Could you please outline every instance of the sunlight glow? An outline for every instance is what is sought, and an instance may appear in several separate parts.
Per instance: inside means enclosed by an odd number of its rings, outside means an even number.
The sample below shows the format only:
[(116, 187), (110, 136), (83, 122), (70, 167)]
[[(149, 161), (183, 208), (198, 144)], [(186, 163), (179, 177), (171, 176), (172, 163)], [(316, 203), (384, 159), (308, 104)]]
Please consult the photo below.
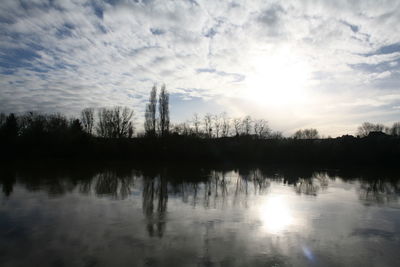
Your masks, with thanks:
[(293, 223), (293, 218), (288, 207), (286, 199), (282, 196), (274, 196), (267, 199), (265, 203), (260, 207), (259, 214), (261, 220), (264, 226), (266, 231), (270, 233), (275, 233), (279, 232), (283, 230)]
[(306, 89), (310, 76), (311, 70), (305, 59), (298, 56), (286, 49), (284, 49), (271, 55), (254, 57), (250, 62), (252, 71), (250, 75), (247, 78), (247, 89), (244, 97), (257, 104), (264, 105), (274, 105), (278, 106), (287, 105), (300, 104), (307, 98), (306, 93)]

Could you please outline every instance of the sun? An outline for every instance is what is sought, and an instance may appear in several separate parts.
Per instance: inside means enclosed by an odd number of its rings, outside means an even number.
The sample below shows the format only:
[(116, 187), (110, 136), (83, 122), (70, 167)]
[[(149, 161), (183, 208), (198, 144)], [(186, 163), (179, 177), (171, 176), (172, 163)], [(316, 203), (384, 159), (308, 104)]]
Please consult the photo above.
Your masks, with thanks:
[(309, 82), (311, 70), (306, 60), (294, 54), (287, 50), (279, 51), (273, 54), (255, 57), (250, 62), (250, 73), (246, 79), (246, 90), (244, 93), (244, 97), (257, 104), (274, 106), (291, 105), (299, 104), (303, 102), (307, 99), (307, 94), (306, 87)]

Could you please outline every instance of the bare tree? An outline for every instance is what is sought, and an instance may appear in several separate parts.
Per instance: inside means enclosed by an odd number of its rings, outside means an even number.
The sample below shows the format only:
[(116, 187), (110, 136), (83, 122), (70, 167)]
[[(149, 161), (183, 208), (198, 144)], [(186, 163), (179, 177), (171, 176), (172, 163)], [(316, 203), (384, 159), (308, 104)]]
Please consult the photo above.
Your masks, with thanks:
[(186, 122), (182, 122), (184, 123), (174, 124), (172, 127), (172, 133), (180, 135), (187, 136), (191, 133), (191, 130), (188, 123)]
[(227, 137), (229, 135), (230, 127), (230, 120), (227, 116), (226, 112), (224, 112), (221, 114), (222, 122), (222, 134), (221, 132), (222, 137)]
[(315, 129), (309, 128), (311, 129), (304, 129), (303, 132), (306, 139), (315, 139), (319, 138), (319, 134), (317, 130)]
[(390, 134), (396, 136), (400, 136), (400, 122), (395, 122), (390, 129)]
[(169, 132), (169, 126), (170, 122), (169, 115), (169, 95), (166, 89), (165, 85), (163, 85), (159, 96), (159, 124), (161, 136), (166, 136)]
[(99, 136), (107, 138), (116, 138), (129, 137), (133, 135), (134, 128), (132, 123), (133, 111), (126, 107), (122, 108), (123, 107), (116, 107), (112, 109), (102, 108), (98, 112), (98, 117), (97, 132)]
[(192, 122), (193, 124), (194, 131), (196, 135), (199, 135), (201, 120), (200, 122), (200, 118), (196, 112), (193, 116)]
[(235, 135), (238, 136), (242, 133), (242, 119), (240, 118), (234, 118), (233, 121), (233, 126), (235, 131)]
[(221, 120), (220, 116), (216, 115), (214, 116), (213, 117), (213, 123), (215, 131), (215, 137), (218, 138), (219, 138), (219, 134), (221, 129)]
[(357, 131), (357, 135), (361, 137), (363, 137), (368, 136), (370, 132), (382, 132), (385, 130), (385, 126), (381, 124), (374, 124), (369, 122), (365, 122), (360, 126), (358, 127)]
[(292, 137), (295, 139), (303, 139), (303, 132), (300, 128), (300, 130), (298, 130), (294, 133)]
[(112, 111), (106, 108), (100, 108), (97, 113), (98, 117), (97, 128), (96, 126), (97, 135), (104, 138), (111, 138), (112, 136), (112, 123), (111, 125), (112, 119)]
[(155, 85), (154, 85), (150, 93), (149, 103), (146, 106), (145, 117), (145, 121), (144, 126), (146, 135), (153, 136), (155, 136), (156, 132), (156, 117), (157, 93), (157, 89)]
[(46, 131), (50, 133), (54, 133), (61, 134), (68, 128), (68, 121), (67, 117), (59, 113), (54, 114), (46, 115), (45, 114), (46, 119), (45, 130)]
[(252, 120), (250, 116), (246, 116), (243, 120), (242, 123), (243, 127), (243, 131), (245, 135), (250, 135), (251, 133), (252, 124)]
[(128, 137), (133, 134), (134, 129), (132, 120), (134, 113), (133, 111), (126, 107), (123, 108), (119, 107), (115, 107), (114, 110), (114, 118), (116, 122), (117, 133), (117, 137), (120, 138), (124, 137)]
[(274, 139), (283, 139), (283, 135), (282, 132), (278, 131), (274, 131), (274, 132), (269, 133), (269, 138)]
[(211, 138), (212, 136), (212, 130), (213, 132), (212, 125), (212, 118), (213, 116), (209, 113), (207, 113), (204, 117), (204, 122), (205, 132), (208, 138)]
[(262, 119), (257, 119), (259, 120), (255, 120), (253, 125), (254, 127), (254, 132), (257, 136), (259, 138), (265, 138), (269, 135), (271, 131), (266, 120)]
[(315, 139), (319, 138), (319, 134), (317, 130), (312, 128), (309, 129), (299, 130), (294, 133), (293, 138), (298, 139)]
[(134, 133), (134, 128), (133, 123), (130, 123), (128, 127), (128, 138), (132, 138)]
[(94, 109), (92, 108), (86, 108), (81, 111), (81, 121), (85, 132), (91, 135), (92, 135), (94, 126)]

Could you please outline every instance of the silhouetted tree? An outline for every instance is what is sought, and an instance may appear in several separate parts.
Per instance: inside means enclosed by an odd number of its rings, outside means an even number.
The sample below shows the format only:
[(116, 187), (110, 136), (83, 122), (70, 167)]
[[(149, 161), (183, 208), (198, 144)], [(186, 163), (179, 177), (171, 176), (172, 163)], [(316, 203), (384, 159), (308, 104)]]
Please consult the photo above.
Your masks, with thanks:
[(146, 135), (151, 136), (155, 136), (156, 132), (156, 117), (157, 93), (157, 89), (155, 85), (154, 85), (150, 93), (149, 103), (146, 106), (145, 117), (145, 121), (144, 126)]
[(119, 138), (128, 137), (132, 134), (134, 130), (132, 120), (133, 115), (133, 111), (126, 107), (122, 108), (123, 107), (114, 107), (113, 109), (101, 108), (98, 112), (98, 117), (97, 132), (100, 137), (109, 138)]
[(243, 126), (242, 128), (243, 123), (242, 125), (242, 119), (240, 118), (234, 118), (233, 121), (233, 126), (235, 131), (235, 135), (238, 136), (241, 134), (242, 130)]
[(69, 124), (68, 125), (68, 120), (64, 115), (57, 113), (58, 114), (45, 115), (46, 124), (45, 125), (45, 131), (55, 136), (60, 136), (67, 131)]
[(218, 138), (219, 138), (219, 134), (221, 129), (221, 121), (220, 116), (216, 115), (214, 116), (213, 117), (213, 121), (215, 132), (215, 137)]
[(200, 127), (201, 122), (199, 117), (197, 113), (196, 112), (193, 116), (192, 122), (193, 124), (194, 131), (196, 135), (199, 135)]
[(105, 108), (100, 108), (97, 113), (98, 117), (97, 127), (96, 128), (98, 136), (105, 138), (109, 138), (113, 137), (112, 134), (113, 127), (112, 122), (112, 110)]
[(368, 136), (370, 132), (382, 132), (385, 130), (385, 126), (381, 124), (374, 124), (369, 122), (365, 122), (360, 126), (358, 127), (357, 131), (357, 135), (361, 137), (363, 137)]
[(170, 122), (169, 113), (169, 95), (167, 91), (165, 85), (163, 85), (159, 96), (159, 124), (161, 136), (166, 136), (169, 132), (169, 126)]
[(253, 125), (254, 127), (254, 132), (257, 136), (257, 137), (261, 138), (265, 138), (269, 135), (271, 130), (269, 129), (267, 121), (266, 121), (262, 119), (258, 119), (260, 120), (255, 120)]
[(229, 136), (230, 126), (230, 120), (227, 116), (226, 112), (224, 112), (221, 114), (222, 122), (222, 137), (226, 137)]
[(114, 119), (116, 127), (116, 132), (117, 132), (116, 136), (119, 138), (124, 137), (128, 137), (132, 134), (134, 129), (132, 120), (134, 112), (128, 108), (126, 107), (123, 108), (119, 107), (115, 107), (114, 110)]
[(244, 134), (246, 135), (250, 135), (251, 133), (252, 124), (252, 120), (250, 116), (246, 116), (243, 120), (242, 122)]
[(5, 123), (6, 119), (6, 115), (4, 113), (0, 113), (0, 127)]
[(395, 122), (390, 129), (390, 134), (394, 136), (400, 136), (400, 122)]
[(294, 133), (293, 138), (298, 139), (315, 139), (319, 138), (319, 135), (317, 130), (312, 128), (309, 129), (299, 130)]
[(191, 130), (188, 123), (186, 122), (182, 122), (184, 123), (174, 124), (172, 127), (172, 133), (180, 135), (186, 136), (190, 135), (191, 131)]
[(205, 132), (208, 138), (211, 138), (212, 136), (212, 130), (213, 132), (212, 125), (212, 118), (213, 116), (209, 113), (207, 113), (204, 117), (204, 124)]
[(94, 126), (94, 109), (92, 108), (86, 108), (81, 111), (81, 120), (83, 127), (84, 131), (90, 135), (92, 135)]
[(20, 127), (22, 136), (37, 139), (41, 137), (45, 131), (46, 119), (47, 118), (43, 115), (38, 114), (33, 112), (29, 112), (20, 117)]
[(9, 141), (16, 139), (16, 138), (18, 135), (19, 129), (18, 125), (17, 118), (14, 113), (10, 113), (6, 118), (5, 121), (1, 127), (2, 128), (1, 131), (5, 138)]
[(269, 133), (269, 138), (272, 139), (282, 139), (284, 138), (282, 132), (278, 131), (274, 131), (274, 132)]
[(319, 138), (319, 135), (318, 130), (310, 128), (311, 129), (304, 129), (303, 132), (306, 139), (315, 139)]
[(70, 123), (70, 130), (75, 133), (81, 133), (83, 130), (82, 124), (80, 120), (78, 119), (71, 119), (69, 125)]

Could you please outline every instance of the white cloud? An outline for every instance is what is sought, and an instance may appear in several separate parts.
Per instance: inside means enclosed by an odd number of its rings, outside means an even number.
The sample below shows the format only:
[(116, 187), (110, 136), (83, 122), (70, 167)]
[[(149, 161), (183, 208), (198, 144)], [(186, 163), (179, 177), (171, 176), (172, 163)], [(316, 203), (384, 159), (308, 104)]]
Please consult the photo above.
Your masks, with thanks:
[[(325, 109), (326, 105), (332, 106), (323, 116), (356, 98), (370, 108), (378, 108), (370, 101), (378, 98), (392, 110), (390, 106), (400, 102), (385, 100), (384, 96), (398, 93), (400, 81), (394, 75), (400, 59), (400, 49), (385, 51), (381, 48), (400, 43), (397, 27), (400, 22), (400, 2), (393, 1), (164, 1), (118, 1), (114, 4), (98, 1), (56, 1), (50, 6), (47, 1), (25, 1), (21, 4), (15, 0), (3, 1), (0, 13), (1, 48), (0, 81), (0, 106), (2, 111), (22, 111), (29, 110), (58, 111), (74, 113), (87, 106), (124, 105), (135, 106), (140, 114), (149, 90), (154, 82), (160, 83), (165, 82), (172, 93), (184, 93), (190, 96), (213, 98), (228, 111), (237, 114), (253, 113), (258, 116), (264, 112), (268, 120), (275, 121), (285, 118), (286, 123), (276, 123), (283, 129), (292, 129), (298, 124), (289, 120), (310, 121), (315, 127), (325, 125), (325, 117), (312, 113)], [(246, 95), (254, 73), (262, 77), (267, 87), (271, 87), (266, 69), (271, 68), (271, 59), (285, 62), (292, 73), (286, 73), (288, 80), (295, 69), (291, 68), (293, 62), (301, 62), (308, 79), (302, 90), (307, 97), (305, 101), (280, 107), (266, 107), (250, 108), (251, 104), (241, 105), (234, 99)], [(355, 121), (349, 121), (344, 113), (333, 115), (341, 129), (347, 124), (352, 127)], [(394, 78), (391, 87), (380, 90), (377, 81), (383, 81)], [(199, 69), (210, 69), (214, 72), (198, 72)], [(268, 113), (272, 108), (274, 118), (268, 118)], [(348, 112), (361, 112), (349, 107)], [(389, 120), (383, 114), (382, 121)], [(279, 67), (284, 70), (285, 64)]]

